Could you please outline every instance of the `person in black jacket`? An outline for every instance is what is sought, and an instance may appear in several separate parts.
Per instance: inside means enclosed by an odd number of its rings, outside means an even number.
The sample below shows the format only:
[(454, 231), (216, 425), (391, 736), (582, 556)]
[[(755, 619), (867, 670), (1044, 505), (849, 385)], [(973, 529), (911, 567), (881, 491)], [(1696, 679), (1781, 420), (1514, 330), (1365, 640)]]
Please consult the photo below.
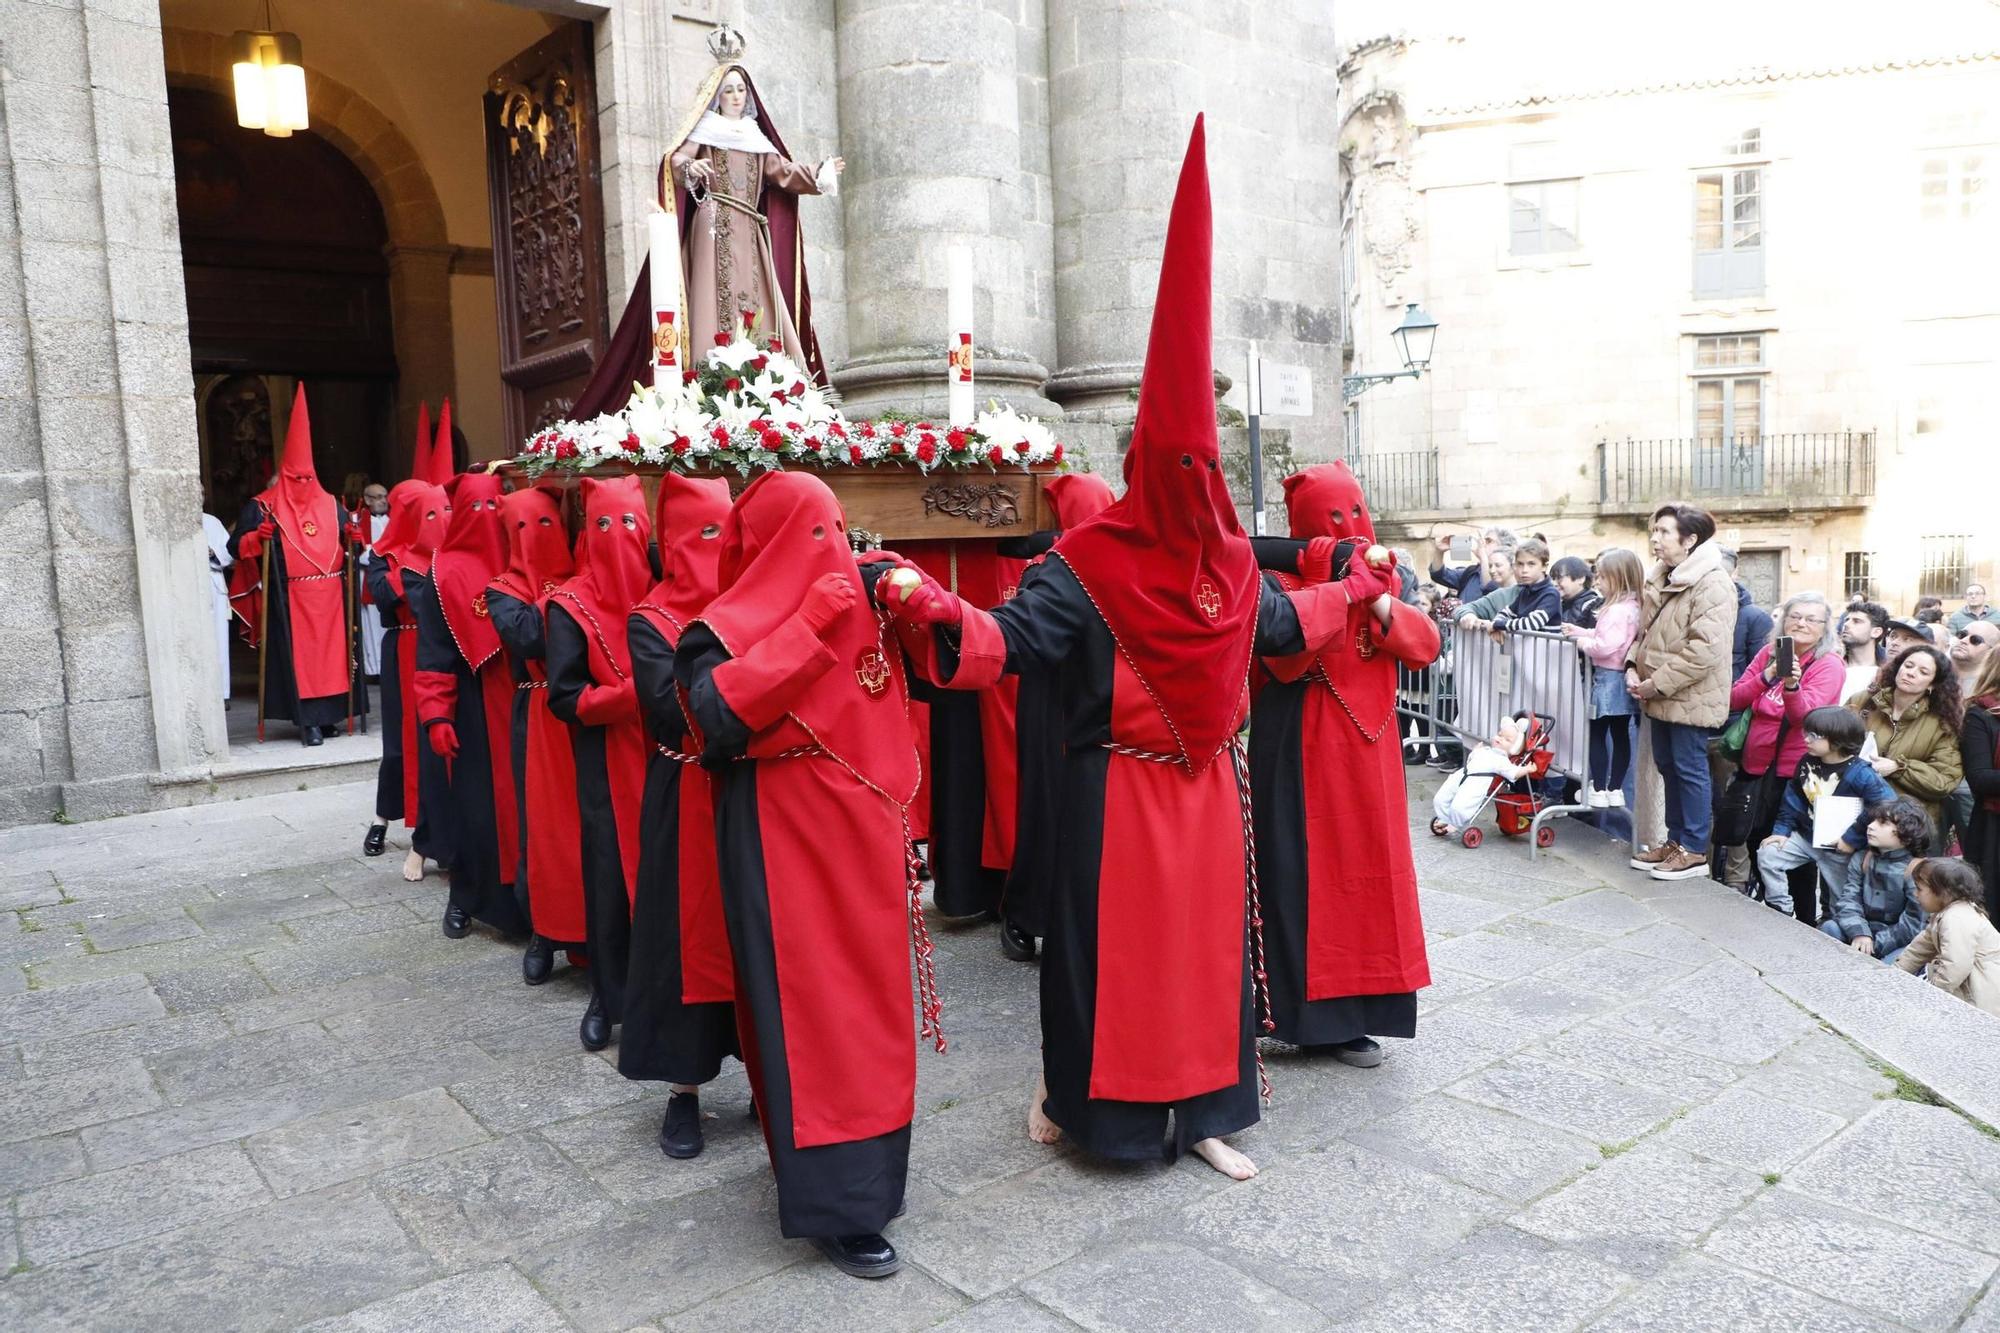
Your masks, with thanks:
[(1598, 613), (1604, 599), (1592, 586), (1592, 570), (1587, 562), (1577, 556), (1565, 556), (1555, 561), (1549, 570), (1560, 596), (1559, 622), (1564, 625), (1575, 625), (1583, 629), (1595, 628)]

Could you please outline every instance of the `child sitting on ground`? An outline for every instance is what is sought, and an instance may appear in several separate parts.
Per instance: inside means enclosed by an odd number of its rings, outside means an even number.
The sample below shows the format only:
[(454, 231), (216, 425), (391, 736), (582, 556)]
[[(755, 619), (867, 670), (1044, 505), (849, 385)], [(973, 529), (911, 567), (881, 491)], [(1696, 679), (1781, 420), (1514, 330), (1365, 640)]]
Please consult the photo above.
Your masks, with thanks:
[(1921, 805), (1906, 797), (1889, 803), (1869, 809), (1866, 833), (1867, 849), (1850, 859), (1844, 882), (1834, 890), (1833, 912), (1819, 929), (1859, 952), (1871, 955), (1886, 964), (1892, 962), (1926, 925), (1923, 910), (1918, 904), (1908, 877), (1914, 850), (1928, 846), (1933, 826)]
[(1561, 598), (1558, 590), (1546, 573), (1549, 556), (1548, 546), (1538, 538), (1528, 538), (1515, 548), (1513, 566), (1517, 593), (1512, 603), (1494, 615), (1490, 627), (1495, 635), (1509, 631), (1551, 630), (1561, 622)]
[(1930, 916), (1930, 922), (1896, 960), (1895, 966), (1906, 972), (1924, 975), (1932, 984), (1989, 1013), (2000, 1017), (2000, 935), (1984, 910), (1984, 890), (1977, 869), (1961, 858), (1922, 858), (1913, 863), (1910, 874), (1919, 903)]
[(1567, 622), (1561, 628), (1592, 665), (1590, 712), (1590, 805), (1597, 808), (1624, 807), (1623, 789), (1631, 754), (1631, 718), (1639, 709), (1626, 687), (1624, 667), (1639, 628), (1644, 569), (1636, 554), (1626, 548), (1612, 548), (1599, 555), (1594, 587), (1601, 600), (1593, 625), (1587, 629)]
[[(1787, 787), (1772, 833), (1755, 853), (1768, 907), (1791, 915), (1794, 909), (1786, 871), (1813, 862), (1820, 871), (1819, 888), (1822, 903), (1830, 899), (1833, 886), (1844, 884), (1849, 859), (1866, 841), (1867, 808), (1895, 801), (1896, 795), (1868, 763), (1856, 759), (1867, 734), (1860, 716), (1841, 706), (1826, 706), (1809, 711), (1802, 722), (1807, 752)], [(1815, 840), (1816, 811), (1820, 801), (1830, 798), (1858, 799), (1861, 809), (1844, 831)], [(1814, 903), (1814, 923), (1826, 915)]]
[(1517, 781), (1533, 773), (1533, 764), (1522, 760), (1528, 723), (1526, 714), (1503, 718), (1491, 740), (1472, 747), (1464, 765), (1444, 781), (1434, 797), (1434, 817), (1430, 828), (1438, 836), (1455, 836), (1479, 816), (1495, 776)]

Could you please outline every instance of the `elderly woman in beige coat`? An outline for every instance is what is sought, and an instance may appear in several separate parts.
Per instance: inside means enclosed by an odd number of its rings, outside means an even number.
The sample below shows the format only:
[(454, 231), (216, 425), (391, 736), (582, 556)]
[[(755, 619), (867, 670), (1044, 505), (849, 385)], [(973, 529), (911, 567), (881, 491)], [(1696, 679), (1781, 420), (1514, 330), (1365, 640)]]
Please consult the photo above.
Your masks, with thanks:
[(1708, 740), (1728, 719), (1736, 598), (1735, 586), (1715, 541), (1716, 524), (1706, 510), (1679, 504), (1661, 507), (1651, 518), (1650, 545), (1658, 561), (1646, 580), (1642, 606), (1642, 630), (1627, 669), (1627, 686), (1646, 716), (1653, 760), (1664, 782), (1666, 842), (1635, 854), (1631, 863), (1659, 880), (1707, 876), (1713, 800), (1707, 753)]

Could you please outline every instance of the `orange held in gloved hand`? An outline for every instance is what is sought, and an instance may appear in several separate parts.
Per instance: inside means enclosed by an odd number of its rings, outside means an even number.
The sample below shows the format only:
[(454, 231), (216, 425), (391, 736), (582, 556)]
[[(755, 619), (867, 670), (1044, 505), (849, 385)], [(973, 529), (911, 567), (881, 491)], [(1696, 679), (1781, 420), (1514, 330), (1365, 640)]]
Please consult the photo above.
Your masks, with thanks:
[(855, 603), (858, 594), (852, 579), (842, 573), (830, 572), (820, 576), (808, 589), (799, 607), (798, 615), (815, 635), (823, 637)]
[(1352, 604), (1363, 605), (1382, 595), (1395, 595), (1398, 585), (1393, 558), (1386, 567), (1378, 567), (1365, 559), (1351, 562), (1346, 576), (1341, 582), (1341, 586), (1348, 594)]

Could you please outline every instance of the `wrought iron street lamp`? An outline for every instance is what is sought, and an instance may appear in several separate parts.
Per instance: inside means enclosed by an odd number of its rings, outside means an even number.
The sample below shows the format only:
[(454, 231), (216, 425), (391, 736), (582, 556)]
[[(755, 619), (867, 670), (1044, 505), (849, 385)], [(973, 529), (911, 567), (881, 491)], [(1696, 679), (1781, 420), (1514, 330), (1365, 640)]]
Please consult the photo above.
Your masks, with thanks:
[(1391, 333), (1405, 366), (1401, 371), (1357, 374), (1345, 376), (1343, 380), (1344, 401), (1352, 402), (1374, 385), (1402, 378), (1417, 378), (1427, 369), (1432, 357), (1438, 324), (1415, 303), (1408, 303), (1403, 319)]

